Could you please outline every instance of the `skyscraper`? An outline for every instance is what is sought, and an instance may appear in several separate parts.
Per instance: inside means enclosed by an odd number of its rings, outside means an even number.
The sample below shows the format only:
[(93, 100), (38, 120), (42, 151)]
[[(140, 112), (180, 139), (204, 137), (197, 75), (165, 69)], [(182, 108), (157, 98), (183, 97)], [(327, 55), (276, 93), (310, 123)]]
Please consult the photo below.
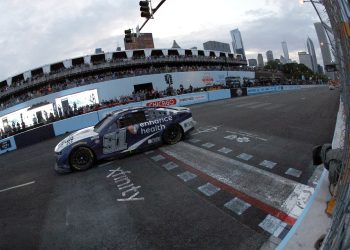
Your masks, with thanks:
[(249, 66), (252, 67), (256, 67), (257, 65), (257, 60), (255, 59), (248, 59)]
[(307, 45), (308, 53), (310, 54), (311, 58), (312, 65), (312, 69), (316, 74), (318, 71), (318, 67), (316, 55), (314, 45), (311, 39), (309, 37), (307, 40)]
[(280, 61), (283, 65), (284, 64), (288, 63), (284, 57), (284, 56), (281, 55), (280, 57)]
[(290, 62), (289, 53), (287, 43), (286, 41), (282, 41), (282, 46), (284, 57), (284, 58), (288, 64)]
[(269, 50), (266, 52), (267, 62), (273, 61), (274, 60), (273, 53), (271, 50)]
[(235, 30), (231, 30), (230, 33), (232, 40), (232, 44), (234, 53), (239, 54), (241, 54), (244, 60), (246, 59), (244, 47), (242, 38), (239, 29), (233, 29)]
[(320, 46), (324, 65), (327, 65), (332, 64), (332, 59), (328, 41), (324, 28), (321, 22), (316, 22), (318, 23), (314, 23), (315, 28), (318, 38)]
[(298, 52), (299, 60), (300, 64), (302, 64), (306, 66), (311, 70), (313, 70), (312, 62), (310, 54), (309, 54), (306, 52)]
[(263, 55), (259, 53), (257, 57), (258, 65), (258, 67), (264, 67)]
[(208, 41), (204, 43), (203, 42), (203, 46), (204, 50), (211, 50), (225, 52), (231, 53), (230, 46), (228, 43), (224, 43), (216, 41)]

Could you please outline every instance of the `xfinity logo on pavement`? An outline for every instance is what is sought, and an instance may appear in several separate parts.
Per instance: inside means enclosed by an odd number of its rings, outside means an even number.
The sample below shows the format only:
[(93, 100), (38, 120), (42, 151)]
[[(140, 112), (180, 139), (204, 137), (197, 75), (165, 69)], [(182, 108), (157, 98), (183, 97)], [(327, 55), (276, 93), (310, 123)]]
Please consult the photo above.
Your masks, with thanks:
[(112, 178), (114, 181), (118, 190), (121, 191), (122, 198), (117, 199), (117, 201), (137, 201), (144, 200), (144, 197), (140, 197), (139, 195), (140, 193), (139, 188), (140, 190), (141, 186), (137, 186), (133, 184), (131, 180), (127, 175), (127, 174), (131, 174), (131, 171), (125, 171), (120, 167), (116, 168), (118, 169), (109, 170), (110, 173), (105, 177), (108, 178)]

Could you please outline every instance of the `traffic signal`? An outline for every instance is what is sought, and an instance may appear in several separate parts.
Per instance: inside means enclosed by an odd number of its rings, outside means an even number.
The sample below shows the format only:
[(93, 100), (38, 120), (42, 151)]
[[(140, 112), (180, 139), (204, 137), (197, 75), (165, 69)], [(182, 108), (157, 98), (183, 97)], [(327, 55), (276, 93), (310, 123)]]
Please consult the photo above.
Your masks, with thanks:
[(125, 33), (125, 43), (132, 43), (132, 40), (131, 29), (126, 30), (124, 31)]
[(164, 76), (166, 84), (172, 85), (173, 83), (172, 75), (170, 74), (165, 74)]
[(140, 5), (141, 17), (148, 18), (152, 17), (151, 16), (150, 8), (149, 6), (149, 2), (147, 1), (140, 1), (139, 4)]
[(173, 83), (172, 75), (169, 75), (169, 84), (172, 85)]

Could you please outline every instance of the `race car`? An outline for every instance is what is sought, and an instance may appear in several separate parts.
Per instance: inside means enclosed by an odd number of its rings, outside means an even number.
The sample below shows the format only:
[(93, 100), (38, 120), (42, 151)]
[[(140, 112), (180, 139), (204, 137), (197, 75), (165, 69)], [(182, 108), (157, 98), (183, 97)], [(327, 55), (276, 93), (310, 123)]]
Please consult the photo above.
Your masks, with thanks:
[(55, 149), (56, 159), (55, 170), (60, 173), (86, 170), (95, 165), (95, 163), (101, 160), (120, 156), (127, 153), (144, 150), (148, 148), (160, 145), (163, 143), (170, 144), (174, 144), (178, 142), (194, 128), (194, 123), (190, 109), (181, 107), (139, 107), (135, 108), (123, 109), (110, 113), (94, 126), (80, 130), (70, 135), (58, 143)]

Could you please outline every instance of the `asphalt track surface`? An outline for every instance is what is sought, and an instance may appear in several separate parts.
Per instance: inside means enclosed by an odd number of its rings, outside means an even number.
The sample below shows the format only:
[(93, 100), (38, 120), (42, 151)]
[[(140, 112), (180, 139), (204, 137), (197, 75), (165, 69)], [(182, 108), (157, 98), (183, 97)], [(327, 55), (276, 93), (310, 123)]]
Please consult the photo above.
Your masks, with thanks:
[[(339, 103), (339, 90), (331, 91), (325, 87), (231, 99), (192, 106), (193, 116), (198, 123), (191, 137), (176, 145), (161, 147), (152, 151), (101, 164), (97, 167), (84, 172), (79, 172), (66, 175), (57, 175), (53, 170), (54, 159), (53, 150), (62, 136), (0, 157), (0, 249), (182, 249), (258, 249), (272, 242), (278, 243), (292, 227), (297, 216), (292, 213), (288, 204), (292, 204), (293, 198), (311, 190), (316, 171), (311, 162), (312, 148), (319, 144), (331, 142)], [(294, 196), (296, 190), (303, 190)]]

